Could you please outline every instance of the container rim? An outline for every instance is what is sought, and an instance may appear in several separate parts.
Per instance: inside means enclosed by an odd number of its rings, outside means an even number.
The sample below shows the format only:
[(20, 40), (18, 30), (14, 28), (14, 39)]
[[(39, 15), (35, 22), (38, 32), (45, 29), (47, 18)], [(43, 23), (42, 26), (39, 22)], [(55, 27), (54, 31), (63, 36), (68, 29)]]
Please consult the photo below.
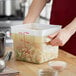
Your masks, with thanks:
[[(20, 25), (22, 24), (18, 25), (12, 27), (21, 27), (16, 29), (26, 29), (34, 31), (41, 31), (48, 30), (52, 28), (62, 28), (62, 25), (56, 25), (48, 24), (36, 23), (27, 23), (29, 24), (24, 24)], [(34, 29), (33, 27), (34, 25)], [(35, 27), (35, 25), (36, 25), (36, 26)], [(25, 28), (22, 28), (23, 27)], [(32, 28), (33, 28), (33, 29), (32, 30)]]

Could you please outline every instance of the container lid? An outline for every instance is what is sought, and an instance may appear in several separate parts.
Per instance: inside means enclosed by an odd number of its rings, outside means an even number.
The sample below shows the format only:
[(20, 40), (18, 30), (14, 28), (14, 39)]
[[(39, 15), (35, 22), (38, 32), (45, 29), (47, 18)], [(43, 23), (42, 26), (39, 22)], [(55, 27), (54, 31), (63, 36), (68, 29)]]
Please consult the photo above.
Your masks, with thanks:
[(52, 34), (61, 29), (61, 26), (57, 25), (53, 25), (43, 24), (35, 23), (31, 23), (33, 24), (25, 24), (13, 26), (11, 26), (11, 29), (12, 33), (21, 33), (19, 32), (23, 33), (36, 36), (46, 36)]

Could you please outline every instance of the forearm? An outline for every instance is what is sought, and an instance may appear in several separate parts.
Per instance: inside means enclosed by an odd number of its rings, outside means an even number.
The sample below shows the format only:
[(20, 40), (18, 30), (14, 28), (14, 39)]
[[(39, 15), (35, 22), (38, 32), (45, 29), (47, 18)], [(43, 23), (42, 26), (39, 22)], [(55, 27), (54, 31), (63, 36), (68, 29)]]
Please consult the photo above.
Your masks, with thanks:
[(24, 21), (24, 23), (31, 23), (35, 22), (35, 21), (40, 14), (40, 13), (46, 4), (47, 1), (45, 0), (33, 0), (33, 1), (30, 7), (27, 15)]
[(76, 17), (72, 22), (65, 27), (68, 31), (70, 31), (72, 35), (76, 32)]

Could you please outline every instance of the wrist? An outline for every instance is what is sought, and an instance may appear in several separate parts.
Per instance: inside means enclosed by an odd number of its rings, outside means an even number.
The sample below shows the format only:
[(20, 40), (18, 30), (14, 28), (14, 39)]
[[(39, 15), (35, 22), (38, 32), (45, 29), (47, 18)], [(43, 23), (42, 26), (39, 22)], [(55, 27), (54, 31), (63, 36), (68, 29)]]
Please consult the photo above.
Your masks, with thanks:
[(74, 18), (74, 20), (64, 28), (70, 32), (70, 34), (74, 35), (72, 34), (76, 33), (76, 18)]
[(30, 16), (27, 15), (25, 18), (23, 23), (25, 24), (26, 23), (31, 23), (35, 22), (35, 19), (34, 19)]
[(75, 34), (76, 32), (76, 28), (73, 27), (69, 25), (68, 24), (65, 28), (70, 34), (71, 35)]

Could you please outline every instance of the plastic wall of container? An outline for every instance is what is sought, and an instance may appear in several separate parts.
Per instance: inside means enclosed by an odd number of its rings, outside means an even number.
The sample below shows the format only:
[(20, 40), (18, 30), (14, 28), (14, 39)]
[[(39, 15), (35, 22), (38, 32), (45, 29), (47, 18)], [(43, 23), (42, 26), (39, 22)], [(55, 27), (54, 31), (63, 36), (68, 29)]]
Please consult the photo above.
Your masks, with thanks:
[(13, 26), (11, 26), (11, 29), (12, 33), (21, 33), (19, 32), (23, 33), (27, 33), (26, 32), (30, 35), (36, 36), (34, 35), (39, 36), (46, 36), (52, 34), (61, 29), (61, 26), (59, 25), (55, 25), (41, 24), (36, 23), (32, 23), (30, 24), (25, 24)]
[(33, 23), (35, 24), (29, 24), (19, 25), (13, 26), (11, 27), (12, 31), (12, 37), (14, 41), (14, 49), (16, 53), (16, 59), (19, 60), (30, 62), (37, 63), (42, 63), (47, 61), (58, 57), (58, 46), (51, 46), (49, 43), (51, 40), (48, 36), (52, 34), (61, 29), (61, 26), (57, 25), (53, 25), (39, 24)]

